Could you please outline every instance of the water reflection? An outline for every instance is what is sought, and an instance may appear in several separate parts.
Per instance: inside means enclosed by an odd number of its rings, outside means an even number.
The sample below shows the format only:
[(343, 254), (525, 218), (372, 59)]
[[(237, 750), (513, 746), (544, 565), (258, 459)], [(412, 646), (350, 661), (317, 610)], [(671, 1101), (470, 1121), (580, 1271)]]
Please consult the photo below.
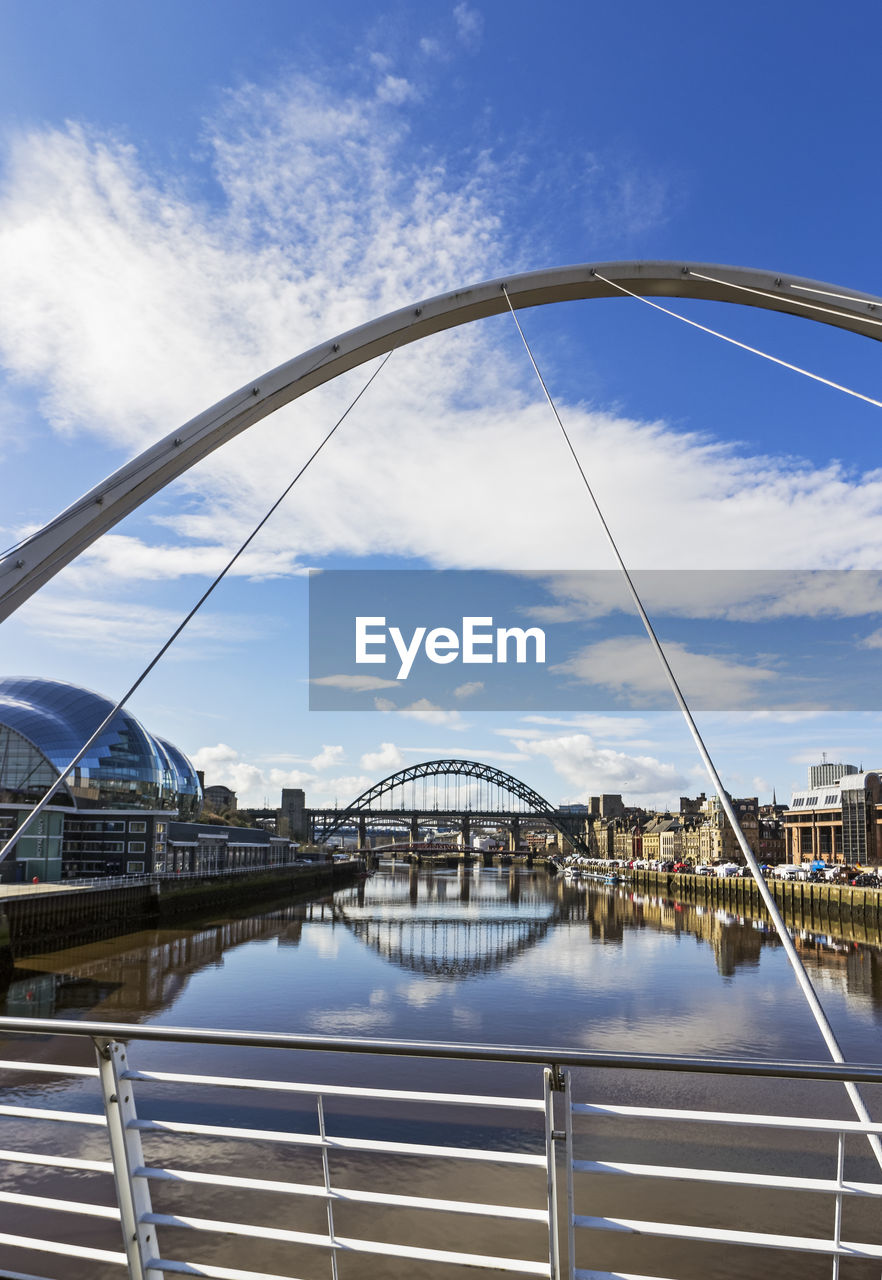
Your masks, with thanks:
[(538, 944), (561, 918), (562, 907), (547, 891), (545, 879), (527, 878), (514, 869), (502, 876), (476, 875), (469, 866), (454, 875), (420, 871), (414, 867), (404, 877), (391, 875), (373, 880), (335, 897), (334, 914), (364, 944), (400, 968), (434, 978), (457, 980), (488, 973), (502, 968)]
[[(386, 870), (332, 897), (284, 905), (272, 912), (150, 931), (26, 959), (6, 994), (7, 1012), (238, 1028), (431, 1040), (460, 1040), (713, 1055), (821, 1058), (825, 1054), (780, 946), (763, 919), (599, 884), (577, 886), (522, 869), (421, 870)], [(425, 1064), (368, 1055), (355, 1066), (341, 1054), (291, 1054), (280, 1064), (271, 1052), (138, 1044), (140, 1069), (448, 1091), (531, 1094), (537, 1082), (523, 1070), (457, 1060)], [(861, 938), (804, 928), (796, 941), (813, 972), (849, 1059), (879, 1061), (882, 1014), (882, 950)], [(809, 1091), (783, 1102), (775, 1081), (746, 1082), (606, 1070), (578, 1078), (579, 1096), (590, 1101), (780, 1112), (784, 1105), (803, 1115), (826, 1110)], [(738, 1132), (722, 1138), (600, 1121), (582, 1141), (584, 1158), (741, 1168), (747, 1155)], [(376, 1116), (349, 1102), (328, 1110), (332, 1131), (387, 1139), (505, 1146), (524, 1139), (506, 1113), (470, 1115), (441, 1131), (395, 1104)], [(158, 1086), (144, 1102), (159, 1119), (314, 1132), (297, 1096), (248, 1098)], [(684, 1203), (672, 1200), (683, 1188), (592, 1177), (580, 1212), (633, 1217), (635, 1195), (646, 1218), (714, 1224), (730, 1206), (731, 1189), (690, 1187)], [(591, 1243), (593, 1267), (725, 1280), (772, 1271), (716, 1253), (712, 1261), (674, 1242), (614, 1238)], [(370, 1166), (371, 1185), (414, 1194), (521, 1201), (521, 1183), (505, 1188), (501, 1172), (458, 1170), (445, 1181), (413, 1161), (403, 1169), (381, 1159)], [(226, 1172), (300, 1181), (320, 1181), (313, 1155), (218, 1142), (215, 1155)], [(751, 1145), (749, 1160), (770, 1159), (770, 1171), (793, 1176), (833, 1174), (834, 1162), (815, 1134)], [(90, 1107), (86, 1082), (7, 1073), (3, 1102), (24, 1100), (68, 1110)], [(195, 1204), (203, 1216), (256, 1222), (266, 1212), (264, 1199), (240, 1191)], [(457, 1244), (478, 1251), (510, 1251), (510, 1226), (457, 1225)], [(58, 1195), (56, 1173), (8, 1167), (0, 1182), (11, 1190)], [(229, 1267), (258, 1265), (249, 1241), (211, 1242), (210, 1262)], [(742, 1220), (756, 1229), (778, 1229), (778, 1203), (759, 1193), (745, 1202)], [(3, 1056), (65, 1061), (56, 1045), (31, 1037), (6, 1040)], [(784, 1256), (773, 1263), (779, 1280), (814, 1280), (830, 1270)], [(341, 1275), (393, 1280), (404, 1273), (380, 1258)], [(182, 1163), (177, 1138), (157, 1136), (151, 1164)], [(849, 1153), (848, 1176), (871, 1180), (877, 1175), (862, 1148)], [(355, 1157), (335, 1153), (335, 1175), (342, 1185), (358, 1185)], [(4, 1118), (5, 1149), (25, 1149), (24, 1121)], [(814, 1232), (816, 1211), (812, 1203), (786, 1222), (798, 1235)], [(97, 1136), (69, 1138), (76, 1156), (103, 1158)], [(158, 1212), (182, 1212), (179, 1190), (155, 1188)], [(64, 1271), (69, 1280), (106, 1280), (86, 1263)], [(40, 1259), (0, 1255), (0, 1264), (38, 1271)], [(837, 1113), (849, 1114), (839, 1087), (821, 1085)], [(327, 1260), (304, 1266), (297, 1256), (296, 1275), (327, 1275)], [(294, 1261), (281, 1254), (258, 1264), (293, 1274)], [(397, 1221), (371, 1207), (382, 1231), (397, 1239)], [(81, 1240), (114, 1248), (84, 1221)], [(6, 1205), (6, 1219), (21, 1228), (22, 1211)], [(91, 1044), (76, 1047), (91, 1062)], [(306, 1217), (303, 1229), (322, 1229)]]
[[(191, 927), (147, 931), (27, 958), (5, 992), (5, 1013), (21, 1016), (86, 1016), (221, 1026), (534, 1043), (562, 1043), (608, 1047), (622, 1037), (633, 1047), (683, 1052), (780, 1050), (796, 1027), (809, 1056), (819, 1056), (777, 938), (767, 921), (676, 899), (593, 883), (581, 886), (518, 868), (434, 870), (387, 869), (331, 897), (294, 903), (268, 913), (217, 920)], [(878, 1046), (867, 1048), (867, 1011), (875, 1029), (882, 1020), (882, 950), (847, 934), (801, 928), (795, 940), (828, 998), (855, 1027), (863, 1059), (878, 1056)]]

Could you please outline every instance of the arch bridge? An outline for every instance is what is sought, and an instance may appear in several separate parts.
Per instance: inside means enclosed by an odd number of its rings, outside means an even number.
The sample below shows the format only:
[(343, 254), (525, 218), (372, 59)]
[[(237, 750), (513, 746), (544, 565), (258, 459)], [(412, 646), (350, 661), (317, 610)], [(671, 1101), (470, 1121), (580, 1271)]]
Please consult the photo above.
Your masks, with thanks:
[(260, 375), (146, 449), (93, 488), (38, 531), (26, 537), (0, 559), (0, 620), (4, 619), (105, 532), (212, 451), (283, 406), (344, 373), (390, 351), (451, 328), (508, 311), (566, 301), (621, 297), (629, 294), (647, 297), (681, 297), (746, 305), (796, 315), (882, 341), (882, 298), (845, 287), (766, 270), (693, 262), (632, 260), (563, 266), (516, 274), (462, 287), (406, 306), (335, 337)]
[(308, 821), (313, 841), (323, 844), (345, 829), (356, 829), (363, 847), (368, 825), (402, 826), (410, 831), (410, 843), (420, 843), (419, 827), (451, 822), (459, 826), (466, 846), (473, 827), (504, 824), (510, 828), (515, 846), (522, 826), (549, 826), (561, 834), (578, 854), (591, 852), (582, 832), (584, 814), (571, 814), (556, 808), (527, 784), (490, 764), (458, 758), (446, 758), (413, 764), (372, 785), (342, 810), (309, 809)]

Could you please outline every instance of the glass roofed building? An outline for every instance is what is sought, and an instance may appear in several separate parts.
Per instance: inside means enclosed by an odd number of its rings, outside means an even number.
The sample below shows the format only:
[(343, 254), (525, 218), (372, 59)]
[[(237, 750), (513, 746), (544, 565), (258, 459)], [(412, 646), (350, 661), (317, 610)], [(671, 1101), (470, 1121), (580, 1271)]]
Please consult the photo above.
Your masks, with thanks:
[[(134, 873), (151, 869), (163, 860), (170, 819), (187, 821), (197, 816), (202, 806), (201, 786), (191, 762), (175, 746), (153, 736), (126, 710), (118, 712), (77, 767), (66, 778), (48, 806), (0, 867), (0, 878), (54, 880), (78, 875)], [(5, 843), (113, 708), (113, 702), (101, 695), (64, 682), (36, 678), (0, 679), (0, 843)]]

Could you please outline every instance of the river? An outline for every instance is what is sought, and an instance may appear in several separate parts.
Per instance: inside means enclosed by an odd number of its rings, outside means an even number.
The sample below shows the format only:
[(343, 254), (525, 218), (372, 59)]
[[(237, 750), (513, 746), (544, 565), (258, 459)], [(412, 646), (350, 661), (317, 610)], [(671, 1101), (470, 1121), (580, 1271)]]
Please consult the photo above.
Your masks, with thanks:
[[(777, 940), (763, 921), (602, 885), (577, 886), (520, 868), (418, 871), (398, 866), (325, 899), (125, 936), (27, 958), (7, 991), (5, 1014), (332, 1035), (774, 1059), (825, 1059), (824, 1048)], [(849, 1061), (882, 1063), (882, 950), (848, 938), (806, 934), (797, 942)], [(830, 1262), (796, 1261), (761, 1249), (750, 1254), (752, 1271), (729, 1250), (592, 1235), (591, 1265), (697, 1280), (774, 1273), (777, 1279), (830, 1275)], [(745, 1152), (736, 1136), (714, 1150), (705, 1134), (674, 1137), (644, 1123), (639, 1132), (603, 1121), (590, 1140), (594, 1158), (643, 1159), (649, 1147), (694, 1163), (699, 1149), (713, 1168)], [(611, 1070), (576, 1080), (583, 1097), (687, 1107), (711, 1096), (709, 1083), (666, 1074), (636, 1078)], [(494, 1093), (500, 1079), (520, 1092), (536, 1074), (525, 1067), (490, 1073), (485, 1065), (454, 1063), (431, 1067), (420, 1086)], [(774, 1170), (832, 1176), (829, 1140), (798, 1137), (764, 1144)], [(12, 1079), (5, 1075), (5, 1098), (65, 1109), (84, 1105), (86, 1085), (65, 1080)], [(713, 1104), (748, 1110), (774, 1110), (783, 1104), (770, 1082), (715, 1084)], [(182, 1071), (208, 1070), (204, 1049), (136, 1045), (137, 1067)], [(47, 1272), (47, 1260), (0, 1244), (0, 1265), (75, 1280), (104, 1278), (99, 1266), (69, 1263)], [(266, 1052), (214, 1051), (209, 1068), (215, 1074), (277, 1073)], [(412, 1065), (401, 1059), (360, 1062), (360, 1083), (411, 1088)], [(340, 1276), (377, 1278), (437, 1274), (382, 1259), (340, 1259)], [(833, 1204), (818, 1195), (793, 1210), (786, 1229), (811, 1234), (829, 1230)], [(749, 1193), (750, 1228), (776, 1231), (791, 1207), (770, 1194)], [(634, 1212), (634, 1192), (605, 1182), (590, 1185), (591, 1214)], [(841, 1085), (798, 1085), (799, 1105), (849, 1117)], [(640, 1180), (640, 1215), (684, 1220), (667, 1188)], [(328, 1276), (328, 1258), (316, 1249), (293, 1262), (287, 1254), (272, 1255), (279, 1275)], [(201, 1111), (214, 1124), (233, 1113), (194, 1095), (165, 1096), (165, 1116)], [(714, 1223), (730, 1193), (700, 1187), (688, 1193), (694, 1220)], [(58, 1176), (8, 1165), (0, 1185), (49, 1193)], [(879, 1241), (878, 1216), (847, 1205), (849, 1237)], [(878, 1180), (879, 1172), (863, 1143), (849, 1149), (849, 1176)], [(494, 1248), (494, 1227), (473, 1231), (455, 1225), (456, 1247)], [(351, 1065), (341, 1055), (326, 1055), (319, 1066), (323, 1082), (351, 1079)], [(517, 1125), (483, 1117), (479, 1128), (504, 1144), (515, 1141)], [(98, 1240), (94, 1223), (59, 1221), (59, 1238)], [(503, 1192), (464, 1174), (459, 1193), (497, 1201)], [(842, 1280), (878, 1279), (879, 1263), (844, 1262)], [(208, 1235), (209, 1253), (249, 1265), (249, 1251), (230, 1252)], [(402, 1124), (429, 1141), (417, 1120), (387, 1118), (385, 1136), (394, 1136)], [(19, 1150), (21, 1123), (6, 1119), (2, 1146)], [(25, 1056), (35, 1048), (9, 1037), (3, 1055)], [(218, 1205), (215, 1212), (242, 1219), (242, 1205)], [(305, 1061), (309, 1080), (316, 1077), (316, 1055), (292, 1055)], [(251, 1103), (234, 1107), (239, 1122), (256, 1114)], [(882, 1113), (880, 1090), (869, 1089), (870, 1109)], [(21, 1219), (5, 1206), (0, 1223)], [(412, 1165), (414, 1185), (422, 1179), (419, 1160)], [(120, 1247), (105, 1231), (101, 1247)], [(77, 1150), (95, 1149), (93, 1136)]]

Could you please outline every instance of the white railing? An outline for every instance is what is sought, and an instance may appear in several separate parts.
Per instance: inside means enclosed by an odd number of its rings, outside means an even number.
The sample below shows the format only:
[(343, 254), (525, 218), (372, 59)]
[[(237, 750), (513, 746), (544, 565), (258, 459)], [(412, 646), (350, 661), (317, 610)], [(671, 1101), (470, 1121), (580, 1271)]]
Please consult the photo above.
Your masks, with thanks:
[[(63, 1154), (64, 1143), (0, 1150), (0, 1159), (12, 1166), (41, 1167), (74, 1176), (70, 1196), (28, 1194), (0, 1186), (0, 1201), (37, 1220), (43, 1212), (119, 1223), (124, 1249), (58, 1240), (58, 1228), (0, 1232), (0, 1257), (3, 1247), (95, 1263), (134, 1280), (158, 1280), (167, 1274), (235, 1280), (293, 1280), (301, 1275), (301, 1257), (323, 1252), (335, 1280), (338, 1254), (394, 1258), (415, 1267), (480, 1269), (559, 1280), (551, 1069), (541, 1072), (535, 1096), (382, 1088), (246, 1076), (139, 1070), (132, 1060), (133, 1048), (119, 1036), (144, 1037), (145, 1028), (74, 1024), (27, 1019), (0, 1019), (0, 1030), (72, 1032), (93, 1038), (99, 1059), (96, 1068), (13, 1059), (0, 1061), (1, 1072), (76, 1077), (94, 1086), (93, 1109), (71, 1111), (32, 1105), (0, 1105), (0, 1119), (26, 1122), (26, 1133), (35, 1136), (45, 1128), (102, 1131), (109, 1151), (102, 1161)], [(244, 1100), (235, 1110), (273, 1107), (274, 1127), (257, 1127), (224, 1114), (224, 1124), (168, 1116), (182, 1090), (203, 1109), (224, 1108), (232, 1092)], [(462, 1219), (475, 1223), (468, 1234), (480, 1241), (489, 1222), (511, 1229), (530, 1228), (532, 1256), (465, 1247)], [(491, 1188), (501, 1172), (517, 1188), (510, 1204), (455, 1193), (470, 1167), (481, 1167), (480, 1184)], [(499, 1111), (505, 1116), (505, 1142), (456, 1142), (464, 1113), (478, 1113), (482, 1126)], [(206, 1051), (217, 1044), (303, 1048), (300, 1037), (246, 1037), (170, 1032), (171, 1040), (196, 1037)], [(341, 1218), (356, 1210), (389, 1211), (402, 1223), (402, 1239), (393, 1239), (387, 1222), (379, 1235), (344, 1228)], [(394, 1136), (341, 1131), (340, 1104), (377, 1117)], [(405, 1141), (394, 1135), (403, 1110), (417, 1114), (420, 1127), (437, 1127), (445, 1141)], [(453, 1223), (443, 1234), (452, 1247), (414, 1242), (409, 1215), (418, 1223), (430, 1217)], [(248, 1266), (218, 1264), (216, 1251), (201, 1244), (219, 1238), (247, 1243)], [(253, 1211), (249, 1220), (239, 1211), (222, 1216), (199, 1210), (207, 1192), (224, 1194)], [(84, 1175), (103, 1176), (105, 1201), (112, 1181), (115, 1204), (97, 1204), (82, 1195)], [(270, 1175), (293, 1154), (297, 1170), (311, 1157), (313, 1181)], [(414, 1163), (431, 1183), (440, 1178), (455, 1194), (420, 1194), (413, 1182)], [(152, 1200), (157, 1189), (165, 1203), (173, 1191), (175, 1211), (158, 1211)], [(364, 1184), (353, 1184), (351, 1166), (365, 1161)], [(313, 1041), (309, 1047), (336, 1050), (342, 1041)], [(0, 1270), (0, 1275), (46, 1280), (50, 1277)], [(519, 1144), (509, 1140), (513, 1123), (520, 1131), (527, 1127)], [(230, 1173), (231, 1149), (244, 1153)], [(279, 1247), (284, 1247), (285, 1270), (278, 1268)], [(323, 1225), (315, 1222), (315, 1205), (323, 1211)], [(358, 1047), (374, 1053), (376, 1041)], [(531, 1188), (533, 1205), (521, 1202)]]
[[(186, 1276), (226, 1280), (287, 1280), (320, 1274), (336, 1280), (338, 1259), (350, 1255), (358, 1275), (386, 1274), (390, 1259), (419, 1277), (484, 1270), (559, 1280), (556, 1151), (566, 1162), (565, 1242), (570, 1280), (659, 1280), (686, 1265), (693, 1276), (713, 1248), (713, 1275), (765, 1275), (757, 1250), (777, 1250), (838, 1272), (843, 1259), (882, 1262), (882, 1184), (863, 1137), (882, 1133), (882, 1126), (819, 1113), (836, 1110), (843, 1079), (882, 1085), (882, 1067), (725, 1061), (577, 1051), (314, 1037), (0, 1017), (10, 1047), (0, 1069), (7, 1100), (0, 1104), (3, 1223), (13, 1214), (15, 1229), (0, 1230), (0, 1277), (53, 1280), (4, 1265), (54, 1256), (57, 1280)], [(46, 1044), (34, 1034), (49, 1035), (55, 1047), (91, 1039), (97, 1052), (97, 1066), (42, 1061)], [(738, 1110), (731, 1100), (752, 1079), (779, 1108)], [(874, 1207), (869, 1228), (859, 1240), (842, 1226), (849, 1203)], [(774, 1227), (752, 1220), (751, 1195), (782, 1206)], [(682, 1092), (698, 1093), (701, 1107), (659, 1107), (657, 1094)], [(468, 1060), (470, 1092), (444, 1088), (457, 1060)], [(864, 1156), (875, 1178), (846, 1175), (846, 1146), (850, 1162)], [(707, 1105), (717, 1077), (729, 1091), (726, 1108)], [(602, 1087), (614, 1098), (582, 1103), (572, 1093)], [(807, 1232), (793, 1198), (813, 1206)], [(152, 1069), (183, 1064), (198, 1052), (197, 1071)], [(212, 1072), (211, 1054), (224, 1050), (224, 1072)], [(483, 1071), (497, 1090), (472, 1091)], [(654, 1242), (650, 1277), (645, 1273), (647, 1241)], [(378, 1073), (397, 1087), (376, 1087)], [(621, 1189), (622, 1212), (610, 1207)], [(78, 1109), (66, 1109), (71, 1091)]]
[[(581, 1232), (615, 1233), (738, 1250), (743, 1261), (736, 1264), (738, 1275), (768, 1274), (750, 1260), (751, 1249), (783, 1250), (793, 1255), (831, 1259), (833, 1280), (838, 1280), (842, 1259), (882, 1262), (882, 1238), (877, 1227), (882, 1220), (877, 1207), (875, 1241), (855, 1241), (842, 1239), (843, 1202), (850, 1198), (868, 1198), (882, 1208), (882, 1182), (845, 1179), (846, 1139), (882, 1135), (882, 1124), (812, 1116), (574, 1102), (570, 1072), (563, 1073), (566, 1139), (569, 1280), (671, 1280), (666, 1276), (645, 1277), (633, 1272), (598, 1270), (577, 1265), (583, 1249), (579, 1236)], [(645, 1136), (648, 1126), (653, 1126), (653, 1149), (684, 1146), (684, 1132), (695, 1125), (718, 1133), (720, 1127), (734, 1127), (752, 1138), (743, 1148), (745, 1163), (755, 1165), (757, 1151), (763, 1151), (763, 1136), (771, 1132), (822, 1135), (830, 1139), (829, 1165), (834, 1177), (759, 1172), (755, 1169), (711, 1168), (679, 1165), (577, 1158), (577, 1148), (592, 1145), (590, 1122), (614, 1121), (618, 1130), (637, 1123)], [(787, 1231), (744, 1230), (743, 1224), (750, 1221), (749, 1203), (737, 1195), (741, 1192), (802, 1193), (833, 1200), (826, 1214), (822, 1208), (813, 1217), (813, 1227), (828, 1223), (830, 1235), (797, 1235)], [(658, 1221), (636, 1216), (578, 1212), (577, 1200), (590, 1208), (590, 1183), (576, 1175), (593, 1175), (595, 1192), (612, 1178), (623, 1183), (622, 1202), (634, 1209), (629, 1184), (636, 1183), (645, 1199), (646, 1180), (681, 1185), (681, 1222)], [(727, 1216), (733, 1225), (721, 1227), (695, 1221), (695, 1187), (730, 1188)], [(773, 1147), (763, 1152), (775, 1166), (780, 1159), (780, 1151)], [(721, 1166), (732, 1151), (722, 1143)], [(813, 1164), (825, 1159), (817, 1151), (809, 1157)], [(587, 1133), (579, 1122), (588, 1122)]]

